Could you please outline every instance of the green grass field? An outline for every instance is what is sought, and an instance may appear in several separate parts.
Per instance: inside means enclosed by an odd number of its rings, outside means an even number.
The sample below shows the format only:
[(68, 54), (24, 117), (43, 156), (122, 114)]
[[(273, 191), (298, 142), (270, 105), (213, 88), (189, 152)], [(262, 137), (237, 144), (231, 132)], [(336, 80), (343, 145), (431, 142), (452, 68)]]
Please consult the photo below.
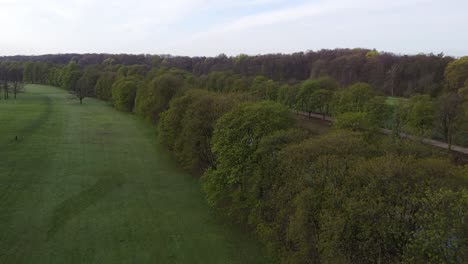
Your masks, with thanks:
[(397, 105), (406, 101), (407, 101), (407, 99), (402, 97), (393, 97), (389, 96), (387, 97), (386, 98), (386, 103), (391, 106), (397, 106)]
[(271, 263), (263, 255), (260, 247), (250, 235), (222, 222), (206, 204), (197, 179), (179, 170), (169, 154), (156, 144), (155, 129), (132, 115), (118, 112), (104, 102), (86, 98), (83, 105), (65, 91), (53, 87), (28, 85), (25, 93), (19, 94), (18, 99), (0, 100), (0, 263)]

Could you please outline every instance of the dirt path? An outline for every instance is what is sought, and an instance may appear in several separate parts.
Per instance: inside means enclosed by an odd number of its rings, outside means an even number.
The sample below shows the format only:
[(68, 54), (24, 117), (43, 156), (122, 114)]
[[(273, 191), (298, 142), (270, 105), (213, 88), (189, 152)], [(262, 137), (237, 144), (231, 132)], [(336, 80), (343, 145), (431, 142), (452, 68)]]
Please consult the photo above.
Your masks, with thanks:
[[(431, 139), (424, 138), (422, 140), (410, 135), (405, 133), (401, 133), (400, 135), (402, 138), (406, 138), (414, 140), (420, 140), (424, 143), (428, 145), (448, 150), (449, 149), (449, 145), (447, 143)], [(333, 119), (331, 117), (327, 116), (319, 115), (321, 114), (303, 112), (299, 111), (295, 111), (296, 113), (300, 115), (305, 116), (316, 119), (324, 120), (329, 122), (333, 122)], [(451, 151), (466, 155), (468, 155), (468, 148), (454, 145), (451, 146)], [(380, 130), (383, 134), (390, 135), (394, 132), (388, 129), (380, 129)]]

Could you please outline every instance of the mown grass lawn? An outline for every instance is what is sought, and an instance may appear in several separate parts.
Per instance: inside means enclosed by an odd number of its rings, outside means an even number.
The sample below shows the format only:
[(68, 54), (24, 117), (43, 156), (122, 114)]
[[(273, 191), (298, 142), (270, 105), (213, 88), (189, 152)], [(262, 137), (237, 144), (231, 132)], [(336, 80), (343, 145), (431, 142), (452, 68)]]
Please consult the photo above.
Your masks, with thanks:
[(118, 112), (104, 102), (87, 98), (82, 105), (72, 96), (60, 89), (46, 86), (28, 85), (25, 93), (19, 94), (18, 99), (0, 100), (0, 263), (271, 263), (263, 255), (259, 246), (252, 237), (222, 222), (207, 206), (197, 179), (179, 170), (168, 154), (156, 144), (154, 128), (130, 114)]
[(404, 102), (408, 100), (407, 99), (402, 97), (393, 97), (390, 96), (386, 97), (386, 103), (391, 106), (395, 106), (399, 105), (399, 104)]

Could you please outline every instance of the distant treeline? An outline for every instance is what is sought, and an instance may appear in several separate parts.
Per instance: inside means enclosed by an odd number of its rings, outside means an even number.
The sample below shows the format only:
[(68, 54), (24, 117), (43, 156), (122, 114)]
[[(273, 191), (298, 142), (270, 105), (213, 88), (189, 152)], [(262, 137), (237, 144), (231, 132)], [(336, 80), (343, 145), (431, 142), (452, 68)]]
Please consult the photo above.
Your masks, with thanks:
[[(130, 79), (152, 79), (158, 71), (179, 70), (179, 75), (189, 76), (192, 87), (205, 89), (218, 92), (243, 92), (260, 99), (278, 101), (292, 109), (337, 116), (341, 112), (340, 107), (353, 96), (357, 100), (377, 96), (373, 106), (380, 114), (372, 124), (402, 132), (407, 132), (421, 136), (430, 137), (462, 145), (468, 145), (468, 130), (465, 124), (465, 99), (468, 93), (467, 71), (468, 58), (462, 58), (457, 60), (439, 55), (400, 56), (368, 50), (329, 50), (288, 55), (240, 56), (229, 58), (221, 55), (215, 58), (198, 58), (140, 55), (73, 54), (30, 57), (8, 57), (8, 61), (0, 62), (0, 80), (7, 79), (16, 80), (21, 77), (25, 82), (49, 84), (65, 88), (77, 94), (80, 99), (91, 95), (106, 100), (114, 99), (114, 103), (119, 105), (119, 98), (112, 98), (112, 88), (115, 80)], [(327, 61), (319, 71), (315, 71), (310, 65), (302, 63), (303, 71), (311, 70), (310, 77), (302, 76), (305, 80), (289, 79), (295, 74), (288, 71), (300, 66), (281, 68), (271, 66), (277, 64), (288, 65), (293, 61), (305, 61), (308, 57), (315, 64), (319, 61)], [(361, 105), (354, 108), (355, 114), (348, 114), (336, 119), (341, 120), (361, 118), (361, 122), (353, 122), (362, 126), (369, 126), (369, 116), (362, 113), (367, 108)], [(394, 94), (404, 94), (410, 99), (405, 104), (399, 103), (389, 106), (383, 96)], [(265, 77), (265, 70), (273, 67), (288, 76), (287, 81), (279, 81)], [(350, 66), (350, 58), (360, 58), (362, 69), (369, 69), (356, 71)], [(385, 61), (398, 72), (388, 71), (384, 74), (386, 67), (377, 66)], [(367, 80), (376, 75), (385, 83), (380, 86), (376, 80)], [(50, 62), (55, 61), (65, 62), (66, 58), (71, 60), (64, 64)], [(366, 83), (355, 76), (366, 76)], [(381, 74), (363, 74), (378, 71), (382, 70)], [(38, 61), (20, 61), (24, 59), (34, 59)], [(134, 103), (128, 103), (131, 110)], [(354, 87), (354, 89), (342, 89), (346, 87)], [(354, 76), (348, 80), (346, 76)]]
[[(435, 135), (449, 141), (465, 142), (468, 122), (468, 58), (455, 60), (441, 56), (420, 56), (438, 62), (427, 68), (418, 66), (414, 72), (429, 73), (439, 77), (437, 89), (418, 91), (409, 89), (409, 82), (402, 86), (409, 99), (388, 102), (388, 91), (368, 80), (343, 80), (329, 72), (310, 76), (312, 69), (299, 80), (292, 70), (287, 79), (270, 79), (268, 75), (214, 67), (224, 61), (228, 66), (271, 56), (228, 58), (224, 56), (203, 60), (203, 64), (215, 61), (205, 72), (195, 72), (195, 65), (187, 71), (168, 63), (178, 58), (144, 57), (145, 63), (128, 65), (117, 63), (114, 57), (106, 57), (99, 63), (84, 64), (77, 56), (65, 64), (27, 61), (23, 62), (2, 62), (0, 69), (21, 65), (25, 81), (60, 86), (82, 99), (90, 95), (110, 102), (119, 110), (133, 113), (156, 124), (158, 140), (170, 149), (183, 167), (199, 176), (209, 204), (233, 222), (246, 226), (255, 233), (268, 252), (284, 263), (466, 263), (468, 259), (468, 167), (457, 165), (449, 154), (400, 137), (400, 132), (405, 131), (420, 137)], [(302, 127), (297, 123), (292, 109), (334, 116), (333, 131), (323, 134)], [(329, 53), (359, 54), (368, 62), (387, 55), (363, 50), (336, 50)], [(394, 136), (383, 136), (378, 131), (383, 126), (395, 131)], [(306, 56), (300, 55), (272, 55), (287, 61)], [(388, 55), (402, 61), (405, 57)], [(413, 73), (412, 80), (418, 79), (420, 75)], [(343, 69), (348, 77), (353, 73)]]
[(246, 76), (264, 76), (269, 79), (283, 83), (293, 83), (311, 78), (318, 78), (322, 76), (330, 76), (344, 86), (359, 82), (363, 82), (371, 84), (384, 94), (395, 96), (408, 96), (418, 93), (437, 95), (443, 89), (444, 73), (446, 65), (455, 59), (442, 55), (425, 54), (406, 56), (366, 49), (337, 49), (333, 50), (326, 50), (303, 52), (291, 54), (273, 54), (252, 56), (242, 55), (231, 57), (222, 54), (216, 57), (190, 57), (163, 55), (93, 54), (67, 54), (32, 56), (20, 56), (0, 57), (0, 61), (21, 62), (39, 62), (65, 65), (73, 59), (82, 67), (95, 64), (102, 64), (110, 59), (114, 64), (131, 65), (136, 64), (163, 67), (175, 68), (190, 72), (196, 76), (205, 75), (215, 71), (227, 71)]

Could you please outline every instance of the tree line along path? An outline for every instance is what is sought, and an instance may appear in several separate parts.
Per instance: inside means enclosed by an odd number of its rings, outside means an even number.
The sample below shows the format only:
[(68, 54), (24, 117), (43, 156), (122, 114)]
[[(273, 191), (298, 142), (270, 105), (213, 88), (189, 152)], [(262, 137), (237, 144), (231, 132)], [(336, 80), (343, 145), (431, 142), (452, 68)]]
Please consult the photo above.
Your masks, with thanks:
[(217, 217), (207, 205), (197, 179), (180, 170), (167, 152), (156, 144), (155, 128), (130, 114), (118, 112), (104, 102), (94, 99), (86, 99), (83, 105), (66, 91), (51, 86), (27, 85), (25, 93), (20, 93), (17, 100), (0, 100), (0, 263), (272, 263), (262, 253), (261, 249), (253, 238)]

